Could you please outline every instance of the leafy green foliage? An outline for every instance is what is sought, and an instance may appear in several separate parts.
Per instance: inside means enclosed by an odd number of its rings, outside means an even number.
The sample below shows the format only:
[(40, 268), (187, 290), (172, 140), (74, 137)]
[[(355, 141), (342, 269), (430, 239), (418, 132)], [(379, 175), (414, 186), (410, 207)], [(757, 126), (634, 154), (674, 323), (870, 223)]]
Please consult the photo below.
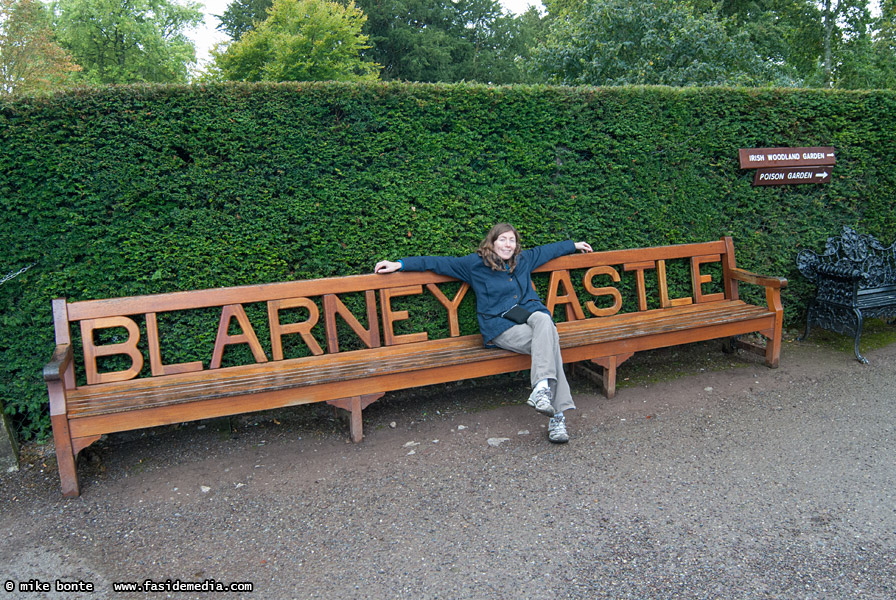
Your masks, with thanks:
[(359, 0), (359, 5), (368, 17), (366, 28), (371, 42), (371, 48), (367, 53), (372, 59), (383, 66), (382, 78), (386, 80), (399, 80), (435, 82), (440, 81), (452, 81), (454, 68), (453, 55), (455, 49), (461, 42), (452, 35), (454, 10), (451, 4), (442, 0)]
[(240, 81), (340, 81), (375, 79), (380, 66), (361, 60), (360, 52), (366, 48), (367, 37), (360, 32), (366, 18), (351, 2), (346, 6), (327, 0), (275, 0), (265, 20), (221, 51), (213, 52), (216, 64), (225, 80)]
[(370, 37), (371, 48), (364, 54), (384, 67), (381, 76), (384, 80), (431, 82), (476, 81), (486, 83), (515, 83), (524, 81), (527, 75), (523, 66), (542, 23), (535, 8), (520, 17), (505, 13), (497, 0), (358, 0), (358, 4), (369, 18), (364, 30)]
[(158, 83), (187, 82), (188, 65), (195, 62), (195, 48), (184, 32), (203, 21), (199, 4), (192, 2), (182, 5), (176, 0), (58, 0), (55, 5), (57, 35), (62, 46), (67, 49), (82, 68), (81, 77), (83, 81), (94, 84), (151, 82)]
[(59, 45), (51, 28), (49, 10), (38, 0), (0, 0), (0, 94), (21, 93), (40, 93), (65, 85), (72, 79), (72, 74), (80, 70), (79, 66), (73, 63), (71, 57)]
[[(709, 10), (716, 6), (720, 13), (730, 18), (729, 31), (742, 31), (747, 33), (760, 55), (767, 62), (782, 66), (788, 75), (801, 84), (815, 87), (853, 89), (892, 88), (896, 70), (893, 63), (892, 29), (893, 25), (892, 1), (854, 0), (725, 0), (695, 0), (698, 9)], [(874, 17), (874, 6), (879, 9), (880, 16)]]
[[(793, 86), (852, 89), (892, 88), (896, 74), (892, 38), (893, 23), (892, 0), (877, 2), (870, 0), (651, 0), (628, 3), (617, 0), (544, 0), (551, 36), (533, 51), (535, 71), (553, 82), (601, 85), (634, 84)], [(880, 16), (874, 16), (873, 5), (880, 7)]]
[(873, 19), (869, 10), (854, 10), (845, 22), (849, 27), (842, 39), (834, 38), (836, 63), (831, 65), (831, 72), (826, 74), (831, 82), (842, 88), (855, 89), (896, 88), (896, 8), (892, 0), (880, 2), (880, 16)]
[(677, 86), (696, 85), (751, 85), (784, 82), (778, 73), (759, 57), (746, 33), (730, 34), (724, 23), (711, 12), (704, 13), (685, 3), (663, 0), (633, 3), (625, 0), (590, 0), (576, 16), (553, 21), (551, 39), (533, 52), (533, 65), (553, 82), (574, 85), (660, 84)]
[[(733, 234), (740, 267), (791, 280), (783, 295), (787, 325), (798, 326), (813, 288), (794, 269), (800, 247), (819, 249), (847, 223), (888, 243), (896, 239), (896, 212), (892, 207), (896, 178), (896, 92), (652, 87), (586, 88), (375, 83), (296, 83), (187, 86), (132, 86), (77, 90), (50, 97), (0, 101), (0, 278), (33, 263), (33, 267), (0, 285), (0, 397), (24, 438), (48, 435), (47, 398), (41, 371), (53, 347), (52, 298), (80, 300), (365, 273), (379, 260), (418, 254), (462, 254), (472, 251), (492, 223), (505, 220), (517, 223), (526, 246), (568, 238), (586, 240), (599, 250), (705, 241)], [(753, 187), (752, 172), (738, 168), (737, 148), (830, 145), (838, 151), (833, 181), (825, 185)], [(164, 362), (209, 361), (220, 311), (205, 310), (159, 317)], [(394, 307), (412, 312), (396, 333), (428, 331), (435, 337), (446, 330), (444, 311), (430, 301), (400, 298)], [(690, 295), (687, 271), (681, 265), (668, 265), (671, 297)], [(472, 304), (466, 300), (460, 311), (462, 333), (477, 331)], [(632, 273), (620, 272), (626, 310), (634, 310)], [(258, 333), (266, 330), (264, 307), (245, 307)], [(225, 352), (227, 363), (253, 360), (242, 347)], [(655, 302), (655, 274), (647, 273), (650, 301)], [(362, 298), (344, 300), (362, 318)], [(303, 348), (288, 346), (287, 356), (301, 355)]]
[[(798, 86), (852, 89), (893, 88), (896, 77), (896, 62), (892, 35), (894, 23), (892, 0), (879, 1), (880, 15), (875, 17), (871, 0), (653, 0), (634, 2), (615, 0), (542, 0), (547, 13), (543, 16), (534, 8), (519, 16), (504, 11), (497, 0), (355, 0), (368, 18), (362, 32), (369, 37), (369, 47), (361, 52), (366, 60), (382, 65), (381, 79), (424, 82), (541, 83), (616, 85), (620, 84)], [(272, 0), (233, 0), (222, 17), (222, 27), (235, 41), (266, 19)], [(347, 6), (352, 0), (335, 0)]]
[(254, 28), (256, 24), (263, 22), (267, 17), (267, 12), (272, 5), (272, 0), (233, 0), (222, 15), (217, 15), (221, 23), (218, 28), (225, 32), (233, 40), (238, 40), (246, 33)]

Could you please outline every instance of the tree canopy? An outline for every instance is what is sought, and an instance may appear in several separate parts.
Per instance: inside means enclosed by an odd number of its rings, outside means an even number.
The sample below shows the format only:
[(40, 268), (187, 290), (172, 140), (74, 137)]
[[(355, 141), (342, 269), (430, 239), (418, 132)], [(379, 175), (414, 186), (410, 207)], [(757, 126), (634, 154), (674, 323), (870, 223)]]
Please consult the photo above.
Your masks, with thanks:
[(216, 15), (220, 21), (218, 28), (224, 32), (233, 40), (238, 40), (244, 34), (253, 29), (256, 24), (264, 21), (267, 17), (267, 12), (272, 5), (273, 0), (233, 0), (222, 15)]
[(37, 0), (0, 0), (0, 94), (20, 93), (31, 93), (51, 90), (65, 84), (71, 80), (72, 74), (81, 69), (57, 42), (51, 24), (49, 11)]
[[(528, 76), (524, 63), (539, 31), (544, 28), (544, 21), (535, 8), (520, 16), (505, 12), (497, 0), (356, 0), (355, 4), (368, 17), (361, 32), (368, 37), (369, 46), (361, 51), (362, 58), (382, 65), (380, 77), (385, 80), (399, 80), (429, 82), (476, 81), (494, 83), (513, 83), (525, 81)], [(221, 18), (221, 29), (235, 41), (263, 23), (273, 0), (233, 0)], [(349, 0), (338, 0), (340, 4), (347, 5)]]
[(554, 21), (549, 39), (534, 52), (534, 65), (549, 81), (571, 85), (659, 84), (677, 86), (700, 85), (752, 85), (772, 83), (779, 79), (775, 69), (761, 59), (746, 33), (729, 33), (725, 21), (712, 12), (701, 12), (691, 5), (671, 0), (660, 0), (633, 3), (627, 0), (593, 0), (580, 12)]
[(872, 0), (641, 0), (626, 3), (618, 0), (544, 0), (548, 13), (550, 36), (534, 50), (534, 67), (541, 76), (558, 83), (608, 85), (623, 83), (665, 83), (673, 85), (712, 85), (716, 84), (757, 85), (795, 85), (817, 87), (891, 87), (894, 77), (893, 0), (881, 0), (881, 17), (872, 17)]
[(307, 81), (376, 79), (380, 65), (362, 59), (360, 53), (367, 48), (367, 36), (361, 33), (366, 17), (353, 3), (343, 5), (327, 0), (275, 0), (266, 19), (222, 50), (214, 52), (215, 64), (224, 79), (250, 81)]
[(82, 76), (85, 82), (99, 84), (149, 82), (186, 82), (189, 74), (188, 67), (195, 62), (195, 46), (185, 35), (186, 30), (199, 24), (202, 20), (200, 5), (194, 2), (181, 4), (176, 0), (58, 0), (54, 6), (56, 17), (56, 30), (60, 43), (83, 69)]
[(357, 0), (369, 18), (365, 30), (370, 35), (371, 49), (365, 54), (383, 66), (382, 79), (428, 82), (476, 81), (490, 83), (512, 83), (522, 81), (526, 75), (518, 60), (527, 55), (533, 28), (541, 24), (535, 10), (525, 19), (505, 13), (497, 0)]
[(0, 0), (0, 93), (48, 91), (70, 83), (94, 85), (142, 82), (185, 82), (198, 76), (203, 79), (286, 80), (373, 78), (421, 82), (542, 83), (607, 86), (625, 84), (788, 86), (855, 89), (896, 88), (896, 0), (542, 0), (543, 7), (516, 14), (506, 11), (497, 0), (289, 0), (274, 11), (274, 0), (232, 0), (222, 15), (219, 27), (231, 40), (217, 48), (205, 73), (195, 73), (195, 47), (187, 35), (203, 20), (196, 0)]
[[(858, 88), (863, 87), (894, 87), (896, 64), (894, 0), (584, 0), (542, 0), (545, 13), (532, 8), (521, 16), (506, 12), (497, 0), (354, 0), (367, 18), (362, 33), (368, 36), (368, 46), (361, 51), (362, 58), (382, 65), (381, 79), (432, 82), (473, 81), (500, 84), (519, 82), (606, 85), (628, 84), (790, 86)], [(271, 0), (233, 0), (222, 17), (222, 27), (235, 41), (264, 22)], [(873, 16), (872, 5), (880, 5), (880, 16)], [(334, 0), (345, 6), (350, 0)]]

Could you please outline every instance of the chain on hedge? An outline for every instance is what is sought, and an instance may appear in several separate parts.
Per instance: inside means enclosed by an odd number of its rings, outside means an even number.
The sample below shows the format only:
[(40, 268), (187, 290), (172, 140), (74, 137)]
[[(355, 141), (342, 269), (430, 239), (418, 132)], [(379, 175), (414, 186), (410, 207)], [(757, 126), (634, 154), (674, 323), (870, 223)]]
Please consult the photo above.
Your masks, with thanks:
[(0, 285), (2, 285), (27, 271), (37, 263), (32, 263), (14, 272), (11, 272), (5, 276), (0, 280)]

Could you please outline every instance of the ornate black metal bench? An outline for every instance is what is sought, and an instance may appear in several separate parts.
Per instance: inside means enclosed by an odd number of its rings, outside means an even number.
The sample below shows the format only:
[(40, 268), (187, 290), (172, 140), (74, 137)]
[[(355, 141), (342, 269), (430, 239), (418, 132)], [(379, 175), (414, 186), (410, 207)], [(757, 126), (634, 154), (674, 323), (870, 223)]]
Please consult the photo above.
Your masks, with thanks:
[(813, 323), (834, 332), (854, 335), (856, 358), (863, 363), (869, 362), (860, 354), (859, 345), (863, 323), (866, 318), (896, 318), (896, 243), (886, 248), (873, 236), (859, 233), (845, 225), (840, 236), (828, 238), (824, 253), (820, 255), (811, 250), (803, 249), (797, 255), (797, 266), (800, 272), (817, 286), (816, 296), (808, 308), (806, 329), (802, 339), (807, 339)]

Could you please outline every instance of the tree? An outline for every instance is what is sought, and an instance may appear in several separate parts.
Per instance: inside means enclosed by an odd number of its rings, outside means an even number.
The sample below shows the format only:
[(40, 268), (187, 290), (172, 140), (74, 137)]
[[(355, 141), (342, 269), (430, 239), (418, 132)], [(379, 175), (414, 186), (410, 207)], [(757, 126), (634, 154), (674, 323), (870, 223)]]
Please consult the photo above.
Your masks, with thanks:
[(552, 21), (549, 39), (533, 52), (533, 66), (552, 82), (573, 85), (657, 84), (678, 86), (697, 85), (750, 85), (788, 82), (776, 68), (761, 59), (745, 33), (728, 33), (725, 21), (713, 13), (696, 10), (693, 5), (672, 0), (649, 0), (632, 3), (628, 0), (590, 0), (578, 11), (565, 7), (563, 14)]
[(802, 83), (815, 72), (818, 66), (818, 58), (822, 50), (820, 14), (813, 0), (695, 0), (696, 10), (717, 11), (724, 19), (730, 33), (743, 32), (748, 35), (758, 55), (766, 62), (776, 65), (797, 82)]
[(213, 51), (215, 65), (224, 79), (250, 81), (307, 81), (376, 79), (380, 68), (376, 63), (363, 61), (359, 53), (367, 47), (367, 36), (361, 33), (366, 16), (351, 2), (346, 6), (327, 0), (275, 0), (268, 14), (267, 19), (222, 50)]
[(457, 18), (453, 30), (460, 43), (454, 56), (455, 64), (454, 79), (499, 84), (519, 83), (526, 80), (527, 74), (524, 64), (534, 43), (534, 37), (542, 24), (537, 9), (531, 8), (520, 17), (504, 12), (497, 0), (460, 0), (454, 3), (457, 10)]
[[(868, 0), (718, 0), (721, 13), (731, 17), (731, 24), (748, 32), (756, 49), (767, 61), (787, 66), (801, 83), (808, 86), (848, 88), (894, 87), (893, 72), (894, 47), (892, 43), (893, 0), (872, 1)], [(881, 15), (875, 19), (872, 9), (873, 4), (879, 5)], [(712, 5), (716, 0), (698, 0)]]
[[(381, 78), (387, 80), (404, 80), (434, 82), (477, 81), (496, 83), (512, 83), (525, 81), (529, 73), (523, 68), (538, 31), (544, 28), (543, 20), (535, 8), (518, 17), (503, 11), (498, 0), (356, 0), (355, 4), (367, 17), (363, 32), (369, 38), (369, 47), (360, 52), (364, 59), (382, 65)], [(236, 41), (264, 20), (273, 0), (233, 0), (223, 15), (219, 16), (222, 22), (220, 28)], [(351, 0), (334, 0), (347, 6)]]
[(364, 55), (384, 66), (381, 77), (387, 80), (402, 80), (428, 82), (476, 81), (494, 83), (511, 83), (523, 81), (526, 74), (521, 65), (528, 58), (529, 42), (541, 23), (536, 10), (519, 17), (505, 13), (497, 0), (358, 0), (358, 4), (368, 17), (365, 31), (370, 37), (371, 47)]
[(883, 0), (880, 5), (881, 15), (875, 27), (875, 37), (870, 57), (874, 68), (874, 81), (867, 87), (896, 89), (896, 0)]
[(81, 69), (57, 42), (51, 28), (49, 11), (37, 0), (0, 0), (0, 94), (44, 92), (51, 90), (70, 81), (72, 74)]
[(186, 82), (188, 77), (188, 66), (195, 62), (195, 47), (183, 32), (198, 25), (203, 19), (199, 5), (193, 2), (182, 5), (176, 0), (59, 0), (55, 6), (57, 32), (60, 42), (82, 67), (85, 81), (99, 84), (145, 82)]
[(549, 15), (553, 18), (577, 18), (583, 15), (586, 3), (581, 0), (542, 0), (542, 3), (545, 7)]
[(382, 65), (381, 77), (386, 80), (403, 80), (429, 82), (454, 80), (454, 52), (461, 41), (451, 35), (453, 21), (453, 6), (448, 6), (445, 0), (358, 0), (358, 4), (368, 16), (365, 31), (372, 45), (365, 53), (368, 58)]
[(221, 22), (217, 28), (223, 31), (233, 40), (238, 40), (246, 33), (254, 28), (256, 24), (263, 22), (267, 17), (267, 12), (273, 4), (273, 0), (234, 0), (228, 6), (223, 15), (216, 15)]

